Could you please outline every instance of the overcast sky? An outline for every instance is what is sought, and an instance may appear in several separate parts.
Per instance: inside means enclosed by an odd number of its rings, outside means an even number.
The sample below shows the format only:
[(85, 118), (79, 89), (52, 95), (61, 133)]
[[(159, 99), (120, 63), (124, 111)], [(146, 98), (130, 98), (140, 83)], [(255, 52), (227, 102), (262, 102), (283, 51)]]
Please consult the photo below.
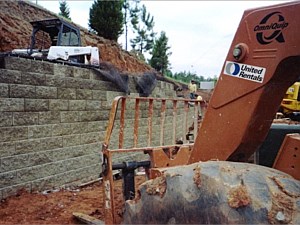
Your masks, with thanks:
[[(160, 31), (165, 31), (169, 41), (170, 50), (173, 54), (169, 57), (172, 72), (190, 71), (200, 76), (210, 77), (219, 76), (226, 56), (236, 30), (245, 9), (277, 4), (285, 1), (204, 1), (163, 1), (159, 0), (145, 1), (140, 2), (145, 5), (148, 11), (154, 18), (155, 25), (154, 30), (159, 38)], [(91, 0), (79, 1), (75, 0), (71, 1), (67, 0), (72, 21), (88, 29), (89, 10), (94, 1)], [(31, 0), (34, 2), (55, 13), (59, 13), (59, 1)], [(125, 46), (125, 39), (122, 35), (117, 41)]]

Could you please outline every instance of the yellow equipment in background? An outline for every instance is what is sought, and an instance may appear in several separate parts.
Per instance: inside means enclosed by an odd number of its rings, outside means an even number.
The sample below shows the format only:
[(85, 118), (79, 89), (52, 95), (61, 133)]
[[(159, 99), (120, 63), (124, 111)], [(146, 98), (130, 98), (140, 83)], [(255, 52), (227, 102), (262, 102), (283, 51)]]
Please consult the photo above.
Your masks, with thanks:
[(300, 111), (300, 97), (299, 92), (300, 86), (300, 82), (296, 82), (291, 86), (289, 87), (287, 91), (281, 104), (282, 109), (284, 114), (291, 114), (289, 113)]
[(299, 93), (300, 87), (300, 82), (296, 82), (291, 86), (289, 87), (282, 101), (281, 106), (281, 110), (283, 114), (291, 118), (292, 119), (298, 117), (299, 117), (300, 111), (300, 91)]

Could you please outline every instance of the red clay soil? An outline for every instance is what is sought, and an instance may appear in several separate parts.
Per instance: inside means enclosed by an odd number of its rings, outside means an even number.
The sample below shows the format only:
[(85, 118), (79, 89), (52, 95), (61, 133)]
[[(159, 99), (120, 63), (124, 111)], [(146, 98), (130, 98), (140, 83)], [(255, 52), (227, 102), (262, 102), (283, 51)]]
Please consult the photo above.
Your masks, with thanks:
[[(17, 196), (10, 197), (0, 202), (0, 224), (83, 224), (71, 215), (74, 212), (81, 212), (99, 219), (104, 220), (104, 213), (103, 215), (102, 183), (98, 182), (91, 185), (73, 190), (62, 190), (50, 193), (29, 193), (25, 191), (20, 192)], [(120, 224), (122, 220), (121, 216), (124, 202), (122, 192), (122, 180), (117, 180), (115, 183), (116, 203), (117, 219)], [(144, 177), (137, 177), (136, 184), (140, 184), (144, 181)]]

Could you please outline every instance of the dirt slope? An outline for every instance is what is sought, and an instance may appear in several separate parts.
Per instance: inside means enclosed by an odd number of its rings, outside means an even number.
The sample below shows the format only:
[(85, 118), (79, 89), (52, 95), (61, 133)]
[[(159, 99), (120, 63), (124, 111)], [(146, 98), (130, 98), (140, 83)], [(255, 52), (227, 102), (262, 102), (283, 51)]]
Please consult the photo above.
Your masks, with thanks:
[[(35, 4), (25, 0), (6, 0), (4, 1), (0, 1), (0, 52), (10, 51), (17, 48), (28, 48), (32, 27), (30, 21), (59, 17), (57, 15)], [(100, 57), (102, 61), (110, 62), (123, 72), (139, 73), (151, 70), (153, 69), (119, 47), (118, 43), (97, 36), (88, 32), (88, 30), (76, 24), (75, 25), (81, 29), (81, 38), (83, 46), (97, 46), (100, 50)]]

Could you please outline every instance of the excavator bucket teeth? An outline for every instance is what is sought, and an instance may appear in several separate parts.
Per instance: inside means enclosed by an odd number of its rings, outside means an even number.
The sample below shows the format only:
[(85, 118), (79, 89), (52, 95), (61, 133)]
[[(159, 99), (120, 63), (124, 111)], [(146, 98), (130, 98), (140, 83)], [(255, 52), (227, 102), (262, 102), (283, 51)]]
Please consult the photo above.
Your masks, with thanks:
[(277, 224), (281, 223), (288, 224), (300, 224), (300, 182), (292, 178), (291, 176), (273, 169), (252, 164), (221, 161), (209, 161), (196, 163), (190, 165), (170, 168), (160, 168), (161, 176), (155, 178), (144, 183), (139, 187), (138, 196), (133, 200), (127, 201), (125, 205), (124, 224), (234, 224)]

